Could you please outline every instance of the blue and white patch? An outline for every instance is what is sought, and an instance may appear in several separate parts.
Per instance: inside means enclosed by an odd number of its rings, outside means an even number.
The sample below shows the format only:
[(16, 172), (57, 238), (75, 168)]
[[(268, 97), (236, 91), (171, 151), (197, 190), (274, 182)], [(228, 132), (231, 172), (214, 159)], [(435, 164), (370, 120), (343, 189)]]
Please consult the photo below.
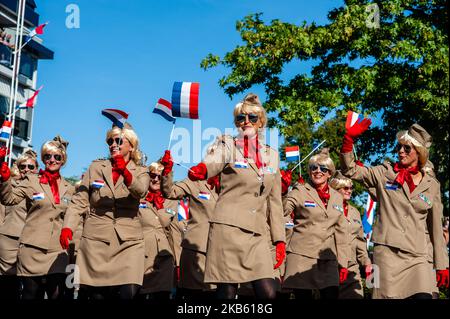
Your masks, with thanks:
[(33, 201), (39, 201), (44, 199), (45, 197), (44, 193), (33, 193), (32, 198)]
[(388, 182), (390, 181), (386, 182), (385, 187), (388, 190), (392, 190), (396, 191), (398, 188), (399, 187), (397, 183), (393, 182)]
[(103, 187), (104, 187), (105, 183), (103, 180), (94, 180), (91, 185), (91, 187), (95, 189), (99, 189)]
[(315, 202), (311, 201), (305, 201), (304, 204), (305, 207), (315, 207), (317, 206)]
[(147, 202), (143, 201), (141, 202), (140, 202), (139, 206), (140, 210), (141, 208), (144, 209), (148, 207)]
[(165, 212), (173, 216), (177, 213), (173, 210), (169, 208), (167, 208), (166, 207)]
[(209, 200), (210, 198), (210, 193), (204, 192), (199, 192), (198, 198), (204, 200)]
[(292, 220), (290, 221), (285, 223), (285, 228), (288, 229), (292, 229), (294, 226), (294, 224)]
[(62, 199), (65, 204), (68, 205), (70, 203), (71, 199), (70, 197), (65, 197), (65, 195)]
[(342, 207), (338, 205), (334, 204), (333, 207), (335, 209), (342, 213), (344, 212), (344, 211), (343, 207)]
[(432, 205), (432, 203), (427, 196), (422, 193), (421, 193), (418, 195), (420, 199), (426, 203), (427, 205), (431, 207)]
[(244, 161), (237, 161), (234, 163), (234, 167), (237, 168), (246, 168), (244, 169), (248, 168), (248, 163)]

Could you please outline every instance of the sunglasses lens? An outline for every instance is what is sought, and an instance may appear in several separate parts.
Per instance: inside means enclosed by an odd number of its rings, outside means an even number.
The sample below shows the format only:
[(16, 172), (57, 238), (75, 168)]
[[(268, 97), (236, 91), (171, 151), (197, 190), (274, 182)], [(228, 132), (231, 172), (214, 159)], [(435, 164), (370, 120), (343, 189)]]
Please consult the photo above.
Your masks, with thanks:
[(110, 147), (114, 142), (115, 141), (111, 138), (110, 137), (107, 141), (107, 143)]
[(107, 144), (110, 146), (111, 146), (115, 143), (114, 142), (119, 146), (123, 144), (123, 142), (122, 138), (110, 138), (107, 140)]
[(28, 167), (30, 170), (34, 170), (35, 168), (35, 166), (33, 165), (28, 165)]
[(321, 165), (320, 168), (321, 171), (325, 173), (329, 172), (330, 170), (326, 167)]
[(238, 123), (245, 121), (246, 115), (244, 114), (240, 114), (236, 116), (236, 122), (240, 122)]
[(22, 170), (24, 170), (26, 167), (26, 165), (22, 164), (20, 166), (19, 164), (19, 169)]
[(57, 161), (61, 161), (62, 160), (62, 156), (57, 154), (55, 156), (54, 154), (54, 159)]
[(258, 120), (258, 115), (254, 114), (249, 114), (249, 121), (252, 123), (256, 123)]
[(120, 146), (121, 145), (123, 144), (123, 139), (121, 138), (116, 138), (115, 140), (116, 144)]
[(403, 147), (406, 153), (410, 153), (411, 149), (411, 146), (409, 145), (404, 145)]
[(47, 161), (51, 159), (52, 155), (48, 154), (45, 154), (43, 157), (45, 162), (46, 161)]
[(310, 170), (311, 171), (315, 171), (319, 168), (318, 167), (317, 165), (311, 165), (309, 166)]
[(160, 175), (154, 173), (150, 173), (150, 177), (153, 179), (154, 179), (158, 178), (159, 180), (160, 176)]

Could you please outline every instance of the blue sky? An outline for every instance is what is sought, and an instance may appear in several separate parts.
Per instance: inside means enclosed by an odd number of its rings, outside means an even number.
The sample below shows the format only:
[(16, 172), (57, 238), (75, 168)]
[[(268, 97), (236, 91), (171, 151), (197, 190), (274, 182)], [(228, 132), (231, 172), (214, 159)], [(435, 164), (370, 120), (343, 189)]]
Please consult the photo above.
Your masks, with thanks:
[[(55, 52), (55, 60), (39, 61), (38, 86), (45, 85), (35, 109), (33, 133), (33, 145), (36, 150), (47, 140), (59, 134), (70, 142), (68, 150), (69, 160), (62, 172), (66, 176), (78, 176), (94, 159), (105, 156), (109, 153), (105, 142), (105, 134), (112, 124), (100, 114), (103, 108), (118, 108), (130, 113), (129, 121), (140, 137), (142, 150), (148, 155), (149, 162), (159, 158), (167, 147), (172, 124), (151, 112), (158, 98), (170, 99), (173, 81), (191, 81), (200, 83), (200, 116), (202, 129), (216, 127), (222, 131), (227, 127), (232, 127), (232, 108), (246, 94), (238, 95), (231, 101), (219, 86), (217, 81), (228, 71), (223, 68), (216, 68), (205, 71), (200, 68), (200, 62), (209, 52), (222, 56), (241, 43), (239, 35), (235, 29), (235, 22), (252, 13), (262, 12), (265, 21), (276, 19), (297, 24), (304, 21), (322, 24), (327, 22), (326, 16), (330, 9), (340, 6), (343, 1), (333, 0), (308, 1), (302, 0), (226, 0), (180, 0), (176, 1), (136, 0), (62, 0), (54, 1), (36, 0), (41, 22), (50, 21), (42, 38), (46, 46)], [(70, 4), (76, 4), (80, 10), (80, 29), (70, 29), (66, 28), (66, 7)], [(179, 119), (176, 125), (192, 132), (193, 120)], [(290, 72), (306, 72), (310, 65), (297, 63), (286, 75)], [(176, 166), (176, 178), (184, 178), (186, 170)], [(264, 92), (260, 86), (251, 90), (264, 99)], [(212, 141), (208, 139), (202, 142), (203, 146)], [(184, 163), (189, 166), (193, 163)]]

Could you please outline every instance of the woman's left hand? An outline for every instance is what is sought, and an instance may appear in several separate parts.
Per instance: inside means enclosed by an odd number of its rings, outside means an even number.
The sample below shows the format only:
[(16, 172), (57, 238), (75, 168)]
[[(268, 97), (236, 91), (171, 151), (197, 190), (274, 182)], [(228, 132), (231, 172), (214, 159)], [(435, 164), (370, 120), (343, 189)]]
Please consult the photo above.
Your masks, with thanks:
[(274, 267), (274, 269), (276, 269), (280, 267), (284, 260), (286, 256), (286, 244), (283, 242), (277, 242), (276, 245), (276, 259), (277, 263)]

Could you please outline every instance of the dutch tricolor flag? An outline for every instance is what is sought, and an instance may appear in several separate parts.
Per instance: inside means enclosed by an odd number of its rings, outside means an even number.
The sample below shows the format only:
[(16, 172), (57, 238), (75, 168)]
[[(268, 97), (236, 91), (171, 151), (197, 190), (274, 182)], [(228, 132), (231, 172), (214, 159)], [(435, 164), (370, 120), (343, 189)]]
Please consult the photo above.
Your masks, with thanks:
[(199, 104), (198, 102), (199, 98), (199, 83), (191, 82), (175, 82), (173, 86), (172, 97), (172, 116), (186, 118), (195, 119), (199, 118), (198, 110)]
[(157, 103), (153, 111), (153, 113), (159, 114), (167, 120), (171, 122), (175, 122), (175, 118), (172, 115), (172, 104), (168, 101), (164, 99), (160, 98)]
[(205, 200), (209, 200), (210, 198), (210, 194), (206, 192), (199, 192), (198, 198), (201, 199)]
[(42, 35), (44, 33), (44, 29), (48, 22), (45, 23), (38, 26), (30, 32), (26, 38), (26, 40), (24, 44), (25, 45), (32, 40), (32, 38), (36, 36), (37, 35)]
[(0, 140), (8, 141), (10, 137), (12, 131), (11, 127), (13, 122), (5, 120), (0, 131)]
[(35, 192), (37, 193), (33, 193), (32, 198), (32, 200), (38, 201), (36, 200), (43, 200), (45, 198), (44, 193)]
[(117, 109), (105, 109), (103, 110), (102, 111), (102, 115), (103, 115), (112, 121), (115, 126), (117, 126), (122, 129), (128, 117), (127, 113)]
[(354, 124), (358, 122), (358, 123), (362, 121), (364, 117), (360, 114), (352, 111), (348, 111), (347, 116), (346, 124), (345, 126), (347, 130), (353, 126)]
[(17, 106), (17, 109), (23, 109), (32, 108), (34, 107), (36, 102), (36, 98), (40, 91), (43, 87), (42, 85), (38, 90), (36, 90), (33, 94), (26, 102), (21, 104)]
[(369, 244), (372, 232), (372, 228), (374, 219), (375, 211), (377, 203), (373, 200), (369, 193), (368, 195), (367, 200), (367, 201), (363, 218), (362, 222), (363, 228), (366, 238)]
[(286, 156), (286, 160), (287, 162), (298, 161), (300, 160), (300, 155), (299, 146), (293, 146), (289, 147), (286, 147), (285, 150)]
[(184, 198), (179, 201), (178, 210), (178, 220), (180, 221), (184, 220), (188, 220), (189, 216), (189, 198), (187, 197), (185, 198)]
[(99, 189), (103, 187), (104, 187), (105, 183), (103, 180), (94, 180), (92, 183), (91, 187), (95, 189)]

